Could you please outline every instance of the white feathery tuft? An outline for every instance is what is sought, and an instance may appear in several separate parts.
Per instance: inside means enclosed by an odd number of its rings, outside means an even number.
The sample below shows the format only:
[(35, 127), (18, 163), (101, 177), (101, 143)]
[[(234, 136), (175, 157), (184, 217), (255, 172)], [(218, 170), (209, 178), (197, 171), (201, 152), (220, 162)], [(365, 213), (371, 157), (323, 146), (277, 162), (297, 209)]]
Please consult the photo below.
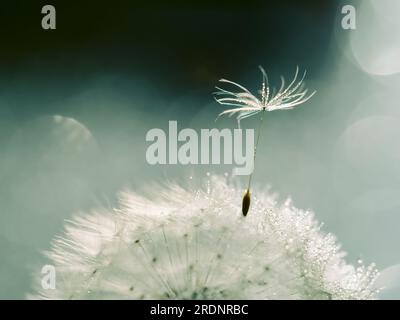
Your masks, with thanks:
[(270, 88), (267, 74), (263, 68), (259, 66), (263, 79), (261, 89), (259, 92), (260, 99), (243, 86), (235, 82), (221, 78), (219, 82), (228, 84), (241, 91), (237, 92), (216, 87), (217, 91), (214, 93), (216, 101), (222, 105), (228, 106), (229, 108), (220, 113), (218, 117), (225, 115), (231, 116), (236, 114), (239, 125), (241, 120), (252, 116), (264, 111), (287, 110), (292, 109), (297, 106), (306, 102), (317, 92), (315, 91), (309, 93), (308, 89), (305, 89), (304, 81), (306, 74), (305, 70), (302, 77), (299, 80), (299, 68), (297, 67), (293, 80), (286, 87), (284, 78), (281, 76), (281, 85), (277, 92)]
[(280, 206), (270, 193), (258, 191), (252, 203), (252, 214), (247, 217), (242, 217), (240, 202), (243, 190), (230, 185), (225, 178), (211, 177), (205, 188), (183, 188), (175, 184), (154, 188), (151, 196), (143, 196), (133, 192), (123, 192), (120, 196), (120, 208), (111, 210), (104, 209), (76, 217), (66, 225), (64, 235), (55, 239), (47, 255), (57, 270), (56, 290), (41, 289), (39, 274), (35, 292), (29, 298), (62, 299), (370, 299), (375, 297), (376, 291), (373, 285), (377, 272), (374, 266), (352, 266), (343, 261), (344, 254), (336, 243), (334, 236), (322, 232), (312, 212), (297, 209), (288, 201)]

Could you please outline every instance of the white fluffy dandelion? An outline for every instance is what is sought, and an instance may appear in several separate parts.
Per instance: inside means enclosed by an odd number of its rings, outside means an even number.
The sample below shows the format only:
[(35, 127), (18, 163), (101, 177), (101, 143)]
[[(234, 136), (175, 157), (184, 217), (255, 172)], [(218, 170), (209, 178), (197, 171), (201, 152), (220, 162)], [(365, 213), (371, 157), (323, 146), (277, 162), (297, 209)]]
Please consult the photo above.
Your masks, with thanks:
[(226, 299), (369, 299), (374, 297), (375, 291), (372, 285), (377, 273), (374, 266), (350, 266), (343, 259), (343, 254), (332, 235), (323, 233), (311, 212), (296, 209), (289, 201), (280, 206), (268, 192), (259, 192), (254, 201), (253, 214), (246, 218), (242, 216), (236, 201), (242, 190), (229, 185), (224, 178), (213, 177), (207, 184), (206, 188), (183, 188), (174, 184), (152, 189), (152, 194), (147, 197), (131, 192), (121, 193), (119, 209), (110, 210), (105, 209), (76, 217), (66, 225), (64, 235), (55, 239), (47, 255), (55, 267), (57, 274), (55, 290), (46, 290), (39, 287), (31, 298), (66, 299)]

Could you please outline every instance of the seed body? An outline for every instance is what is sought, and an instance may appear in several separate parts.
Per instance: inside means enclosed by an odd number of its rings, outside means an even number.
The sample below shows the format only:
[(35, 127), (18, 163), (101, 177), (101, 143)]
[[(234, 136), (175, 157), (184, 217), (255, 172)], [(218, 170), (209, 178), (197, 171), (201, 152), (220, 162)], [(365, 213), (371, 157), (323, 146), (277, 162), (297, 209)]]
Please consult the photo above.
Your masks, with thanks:
[(243, 216), (246, 216), (249, 210), (251, 201), (251, 194), (249, 190), (247, 190), (243, 198), (242, 205), (242, 212)]

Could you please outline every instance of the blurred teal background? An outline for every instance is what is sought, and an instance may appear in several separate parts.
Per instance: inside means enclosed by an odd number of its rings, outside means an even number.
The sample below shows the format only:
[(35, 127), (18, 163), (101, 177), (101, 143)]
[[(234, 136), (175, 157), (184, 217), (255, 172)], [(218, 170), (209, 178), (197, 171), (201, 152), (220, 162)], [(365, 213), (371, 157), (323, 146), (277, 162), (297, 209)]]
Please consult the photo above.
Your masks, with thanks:
[[(231, 173), (232, 166), (183, 165), (150, 166), (145, 159), (147, 131), (153, 128), (167, 129), (169, 120), (177, 120), (179, 128), (235, 128), (236, 122), (231, 118), (214, 121), (221, 108), (212, 98), (213, 89), (220, 77), (236, 81), (253, 90), (259, 89), (261, 80), (257, 65), (262, 64), (270, 76), (270, 82), (279, 85), (279, 75), (291, 78), (297, 65), (308, 70), (306, 86), (318, 92), (310, 101), (295, 110), (269, 113), (265, 119), (256, 165), (254, 183), (260, 187), (268, 185), (284, 199), (290, 196), (297, 207), (314, 210), (325, 231), (334, 233), (348, 253), (348, 261), (354, 263), (359, 259), (383, 269), (400, 263), (399, 241), (400, 175), (400, 7), (397, 0), (333, 1), (301, 0), (240, 3), (223, 1), (216, 5), (210, 1), (188, 4), (182, 1), (138, 5), (127, 1), (115, 1), (112, 7), (89, 1), (84, 4), (70, 4), (54, 1), (57, 12), (57, 31), (40, 30), (40, 0), (26, 4), (20, 0), (1, 8), (2, 46), (0, 59), (0, 299), (23, 298), (30, 289), (32, 273), (44, 263), (41, 252), (49, 248), (50, 240), (62, 231), (63, 221), (75, 213), (105, 206), (110, 207), (116, 204), (116, 192), (127, 187), (138, 191), (153, 182), (169, 180), (186, 182), (192, 175), (197, 182), (206, 177), (206, 172), (217, 174)], [(345, 30), (341, 27), (342, 5), (350, 3), (356, 7), (356, 30)], [(387, 298), (400, 298), (396, 269), (391, 268), (393, 287), (381, 296)], [(258, 118), (248, 118), (241, 123), (244, 128), (256, 128)], [(13, 24), (16, 11), (19, 15), (19, 24)], [(234, 181), (243, 182), (247, 179), (241, 176)]]

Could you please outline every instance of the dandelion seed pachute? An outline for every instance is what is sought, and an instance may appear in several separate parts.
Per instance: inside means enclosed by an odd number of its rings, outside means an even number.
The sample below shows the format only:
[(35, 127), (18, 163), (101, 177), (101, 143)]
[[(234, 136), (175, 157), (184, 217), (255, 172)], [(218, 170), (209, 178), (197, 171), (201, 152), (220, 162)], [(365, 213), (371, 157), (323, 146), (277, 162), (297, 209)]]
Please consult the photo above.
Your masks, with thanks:
[(220, 78), (220, 82), (228, 84), (240, 90), (240, 92), (230, 91), (217, 86), (215, 94), (215, 100), (219, 103), (226, 106), (233, 107), (225, 110), (219, 114), (219, 116), (226, 115), (231, 116), (237, 114), (237, 120), (240, 121), (246, 118), (254, 115), (262, 111), (269, 111), (291, 109), (309, 100), (316, 92), (309, 93), (308, 89), (305, 89), (304, 82), (306, 70), (299, 79), (299, 68), (297, 67), (293, 78), (289, 85), (285, 86), (285, 80), (281, 76), (281, 86), (277, 92), (270, 89), (269, 84), (268, 77), (264, 69), (260, 66), (263, 80), (260, 92), (260, 98), (258, 98), (242, 85), (232, 81)]
[(55, 239), (47, 255), (57, 272), (56, 290), (44, 290), (39, 285), (31, 298), (64, 299), (239, 299), (372, 299), (376, 292), (373, 285), (377, 270), (372, 266), (352, 266), (346, 263), (334, 237), (321, 231), (313, 213), (295, 208), (289, 201), (280, 205), (270, 193), (258, 191), (252, 202), (252, 214), (244, 218), (236, 201), (243, 191), (226, 182), (225, 178), (211, 177), (207, 188), (199, 187), (185, 188), (172, 184), (161, 187), (152, 195), (144, 196), (134, 192), (124, 192), (121, 196), (121, 205), (115, 210), (105, 209), (79, 215), (67, 224), (64, 235)]
[[(233, 107), (225, 110), (219, 114), (217, 118), (223, 115), (231, 116), (237, 114), (238, 127), (240, 128), (240, 121), (244, 119), (252, 116), (261, 112), (279, 110), (293, 109), (294, 107), (306, 102), (315, 94), (315, 91), (308, 95), (308, 89), (305, 89), (304, 82), (306, 71), (304, 71), (303, 75), (298, 81), (299, 69), (297, 66), (293, 80), (285, 88), (285, 80), (281, 76), (281, 85), (278, 91), (272, 90), (272, 95), (269, 85), (268, 77), (263, 67), (259, 66), (262, 76), (262, 85), (259, 91), (261, 99), (257, 98), (247, 89), (243, 86), (235, 82), (221, 78), (220, 82), (230, 84), (243, 91), (235, 92), (226, 90), (219, 87), (215, 87), (218, 91), (214, 93), (216, 101), (222, 105)], [(248, 187), (242, 199), (242, 212), (243, 216), (247, 216), (251, 204), (250, 189), (253, 172), (249, 174)], [(257, 139), (254, 149), (254, 164), (256, 159), (256, 154), (261, 132), (263, 117), (261, 113), (259, 124)]]

